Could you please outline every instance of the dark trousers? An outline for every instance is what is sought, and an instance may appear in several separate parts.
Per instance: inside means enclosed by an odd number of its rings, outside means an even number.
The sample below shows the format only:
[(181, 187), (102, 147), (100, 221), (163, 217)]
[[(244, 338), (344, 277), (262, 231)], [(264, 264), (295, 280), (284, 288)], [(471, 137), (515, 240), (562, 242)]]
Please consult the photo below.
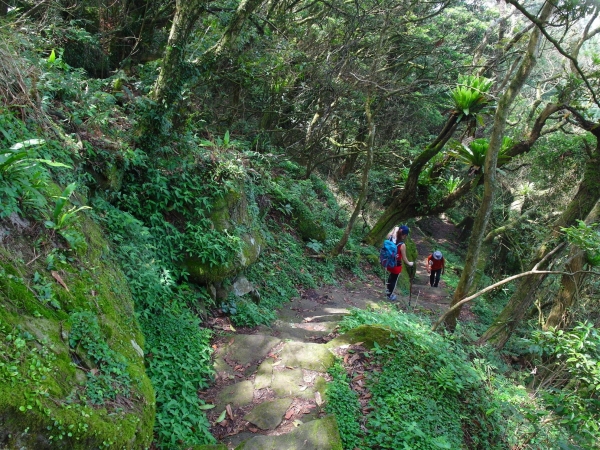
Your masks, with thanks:
[(386, 292), (388, 296), (392, 294), (395, 288), (399, 275), (400, 274), (396, 274), (390, 273), (388, 277), (387, 283), (386, 288), (387, 286), (387, 290)]
[(442, 269), (437, 269), (439, 270), (431, 270), (430, 277), (430, 285), (434, 287), (438, 287), (439, 282)]

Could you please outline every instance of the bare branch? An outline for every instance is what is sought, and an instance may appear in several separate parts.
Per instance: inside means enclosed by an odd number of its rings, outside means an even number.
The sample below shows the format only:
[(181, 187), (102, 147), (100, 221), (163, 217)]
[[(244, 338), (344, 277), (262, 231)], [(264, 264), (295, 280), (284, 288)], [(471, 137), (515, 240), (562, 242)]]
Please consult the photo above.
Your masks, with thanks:
[(558, 41), (551, 37), (546, 30), (543, 22), (539, 21), (535, 16), (531, 14), (519, 3), (515, 0), (506, 0), (508, 4), (512, 4), (516, 8), (526, 17), (537, 26), (540, 31), (546, 38), (555, 47), (558, 52), (569, 60), (586, 85), (596, 105), (600, 106), (600, 101), (597, 97), (593, 88), (590, 84), (587, 78), (579, 66), (577, 59), (564, 50), (561, 46)]
[(552, 251), (548, 253), (529, 271), (518, 274), (507, 278), (499, 282), (493, 284), (479, 291), (474, 294), (463, 299), (458, 302), (446, 311), (436, 322), (432, 327), (432, 331), (436, 331), (440, 324), (453, 312), (461, 307), (466, 303), (500, 286), (522, 277), (543, 274), (549, 274), (572, 275), (576, 273), (592, 273), (600, 275), (600, 273), (592, 271), (583, 271), (572, 273), (560, 271), (539, 271), (538, 267), (552, 255), (564, 247), (567, 244), (563, 242), (555, 247)]

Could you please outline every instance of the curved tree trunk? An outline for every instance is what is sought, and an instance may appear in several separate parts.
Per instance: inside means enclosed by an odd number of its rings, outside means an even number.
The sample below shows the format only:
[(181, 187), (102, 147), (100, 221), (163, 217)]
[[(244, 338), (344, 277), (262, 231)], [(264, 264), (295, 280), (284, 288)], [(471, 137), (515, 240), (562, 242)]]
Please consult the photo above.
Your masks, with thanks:
[[(543, 327), (544, 331), (553, 328), (565, 328), (569, 323), (569, 311), (577, 301), (580, 288), (588, 274), (578, 272), (575, 276), (563, 275), (561, 279), (561, 287), (554, 301), (550, 312)], [(582, 270), (586, 260), (584, 251), (573, 245), (570, 253), (568, 262), (565, 266), (565, 271), (575, 273)], [(584, 222), (589, 225), (597, 221), (600, 216), (600, 201), (590, 213)]]
[[(492, 210), (496, 186), (496, 177), (497, 161), (503, 139), (506, 122), (510, 108), (536, 63), (541, 34), (539, 28), (535, 28), (531, 33), (526, 53), (523, 57), (521, 65), (498, 103), (485, 162), (484, 193), (481, 205), (471, 233), (465, 264), (459, 283), (455, 291), (450, 307), (454, 306), (467, 296), (471, 288), (476, 270), (479, 253)], [(445, 324), (450, 330), (454, 330), (461, 308), (456, 308), (446, 319)], [(554, 7), (551, 3), (547, 2), (540, 12), (539, 20), (543, 23), (548, 19)]]
[(235, 41), (240, 33), (245, 22), (256, 9), (262, 4), (264, 0), (242, 0), (239, 4), (234, 15), (220, 39), (207, 53), (211, 53), (215, 57), (220, 56), (224, 50), (231, 45), (231, 43)]
[(368, 244), (374, 245), (379, 243), (384, 238), (385, 234), (405, 217), (414, 217), (417, 213), (415, 206), (417, 199), (418, 178), (425, 165), (436, 155), (442, 150), (444, 146), (454, 133), (458, 124), (459, 117), (458, 113), (453, 112), (446, 122), (444, 127), (437, 137), (414, 161), (409, 170), (407, 180), (401, 193), (395, 198), (363, 240)]

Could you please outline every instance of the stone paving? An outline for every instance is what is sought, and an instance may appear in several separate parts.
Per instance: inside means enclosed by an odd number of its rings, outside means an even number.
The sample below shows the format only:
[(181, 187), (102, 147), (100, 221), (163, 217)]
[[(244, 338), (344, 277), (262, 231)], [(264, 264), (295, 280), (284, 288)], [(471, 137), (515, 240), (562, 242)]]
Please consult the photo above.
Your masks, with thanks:
[[(214, 404), (215, 408), (206, 413), (213, 426), (212, 433), (219, 439), (220, 445), (205, 448), (248, 450), (341, 450), (342, 446), (335, 418), (325, 414), (327, 371), (334, 362), (336, 350), (351, 343), (361, 342), (369, 348), (375, 340), (384, 346), (390, 332), (384, 329), (354, 330), (352, 334), (331, 339), (337, 324), (352, 307), (360, 308), (377, 307), (385, 300), (383, 280), (373, 275), (366, 280), (347, 281), (343, 286), (329, 286), (318, 291), (310, 289), (283, 307), (273, 325), (260, 327), (249, 334), (232, 333), (223, 337), (216, 345), (214, 363), (217, 381), (214, 388), (201, 394), (206, 402)], [(413, 291), (413, 301), (435, 313), (434, 305), (441, 311), (450, 300), (445, 288), (431, 290), (425, 285), (426, 275), (423, 264), (418, 263), (417, 282)], [(407, 299), (401, 298), (396, 303), (400, 309), (406, 309)], [(425, 252), (425, 243), (417, 242), (421, 246)]]

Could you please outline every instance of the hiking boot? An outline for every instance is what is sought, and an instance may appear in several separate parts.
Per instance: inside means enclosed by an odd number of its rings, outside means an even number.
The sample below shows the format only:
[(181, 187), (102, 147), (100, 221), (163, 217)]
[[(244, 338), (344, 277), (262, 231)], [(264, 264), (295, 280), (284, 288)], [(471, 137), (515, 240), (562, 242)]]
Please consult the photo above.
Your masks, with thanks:
[(397, 300), (397, 296), (394, 294), (390, 294), (392, 295), (388, 295), (387, 297), (389, 301), (393, 301), (392, 302)]

